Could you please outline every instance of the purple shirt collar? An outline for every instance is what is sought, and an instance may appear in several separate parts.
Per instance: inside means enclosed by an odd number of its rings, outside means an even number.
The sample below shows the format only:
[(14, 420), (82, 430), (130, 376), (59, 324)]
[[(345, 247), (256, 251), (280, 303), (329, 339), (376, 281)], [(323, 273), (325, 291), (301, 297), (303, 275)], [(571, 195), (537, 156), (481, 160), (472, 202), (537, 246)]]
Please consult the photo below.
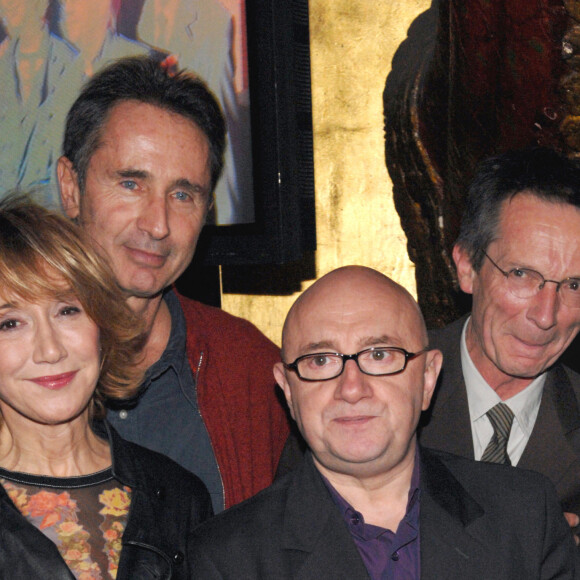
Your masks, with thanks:
[(420, 468), (419, 447), (417, 444), (406, 512), (396, 531), (390, 530), (365, 523), (363, 515), (355, 510), (336, 490), (321, 473), (321, 476), (333, 500), (338, 507), (372, 580), (420, 580), (420, 549), (419, 526), (420, 504)]

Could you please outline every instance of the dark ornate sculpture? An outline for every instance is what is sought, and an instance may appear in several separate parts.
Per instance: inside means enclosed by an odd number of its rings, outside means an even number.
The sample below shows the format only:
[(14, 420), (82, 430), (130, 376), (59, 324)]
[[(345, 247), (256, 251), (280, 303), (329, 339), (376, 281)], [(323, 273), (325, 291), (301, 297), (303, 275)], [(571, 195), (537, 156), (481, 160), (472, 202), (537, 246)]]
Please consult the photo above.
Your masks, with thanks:
[(451, 250), (457, 235), (463, 207), (464, 190), (481, 159), (498, 152), (537, 143), (578, 155), (580, 151), (580, 0), (434, 0), (432, 7), (412, 23), (406, 40), (396, 53), (384, 93), (384, 106), (386, 125), (386, 163), (393, 182), (395, 204), (408, 239), (409, 255), (415, 264), (419, 301), (430, 327), (441, 326), (455, 319), (469, 308), (457, 289)]

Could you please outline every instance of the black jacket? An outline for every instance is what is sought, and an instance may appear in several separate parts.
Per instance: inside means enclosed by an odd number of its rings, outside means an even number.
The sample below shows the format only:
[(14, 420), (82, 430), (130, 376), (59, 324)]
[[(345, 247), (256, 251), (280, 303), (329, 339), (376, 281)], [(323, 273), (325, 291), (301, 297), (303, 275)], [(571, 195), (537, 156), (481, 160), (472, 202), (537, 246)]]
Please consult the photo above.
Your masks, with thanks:
[[(421, 449), (420, 543), (422, 580), (572, 580), (574, 567), (572, 539), (550, 482), (541, 475), (501, 465), (481, 463), (426, 449)], [(340, 512), (331, 497), (308, 452), (301, 466), (254, 497), (220, 514), (194, 531), (190, 540), (192, 578), (203, 580), (368, 580), (369, 575)]]
[[(110, 442), (114, 478), (132, 489), (129, 517), (122, 541), (123, 546), (116, 580), (189, 579), (185, 552), (187, 532), (194, 526), (212, 515), (210, 496), (201, 480), (164, 456), (124, 440), (107, 424), (98, 424), (94, 431)], [(74, 576), (62, 558), (55, 544), (23, 517), (0, 485), (0, 578), (74, 580)]]

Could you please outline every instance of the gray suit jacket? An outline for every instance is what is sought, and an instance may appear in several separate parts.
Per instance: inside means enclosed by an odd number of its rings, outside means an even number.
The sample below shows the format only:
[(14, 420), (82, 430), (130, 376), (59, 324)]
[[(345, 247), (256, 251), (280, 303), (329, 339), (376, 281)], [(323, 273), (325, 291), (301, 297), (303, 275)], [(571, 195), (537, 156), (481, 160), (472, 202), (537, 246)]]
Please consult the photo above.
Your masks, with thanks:
[[(426, 580), (503, 580), (560, 579), (573, 577), (572, 540), (551, 485), (543, 476), (504, 466), (478, 463), (461, 458), (423, 449), (421, 453), (420, 545), (421, 553), (421, 579)], [(308, 453), (301, 466), (253, 498), (228, 510), (196, 529), (190, 539), (191, 577), (206, 580), (218, 579), (253, 580), (368, 580), (367, 571), (340, 513), (314, 465)]]
[[(551, 479), (556, 489), (564, 510), (580, 514), (580, 375), (558, 363), (548, 371), (537, 420), (530, 439), (517, 466), (539, 472)], [(422, 419), (419, 435), (422, 445), (473, 459), (474, 455), (466, 391), (460, 359), (460, 337), (466, 318), (463, 318), (442, 329), (430, 332), (430, 345), (441, 350), (444, 357), (443, 368), (431, 407)]]

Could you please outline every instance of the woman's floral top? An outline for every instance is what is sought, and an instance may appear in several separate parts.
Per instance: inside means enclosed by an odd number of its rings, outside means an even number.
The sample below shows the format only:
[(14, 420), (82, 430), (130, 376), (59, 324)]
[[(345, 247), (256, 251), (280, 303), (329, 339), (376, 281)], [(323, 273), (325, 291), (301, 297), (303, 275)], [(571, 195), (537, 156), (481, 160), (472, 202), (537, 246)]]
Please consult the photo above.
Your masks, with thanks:
[(0, 482), (15, 505), (24, 517), (56, 544), (62, 557), (78, 580), (116, 579), (121, 549), (121, 539), (127, 522), (131, 498), (131, 489), (114, 479), (110, 468), (101, 472), (86, 476), (66, 478), (58, 478), (11, 472), (0, 469)]

